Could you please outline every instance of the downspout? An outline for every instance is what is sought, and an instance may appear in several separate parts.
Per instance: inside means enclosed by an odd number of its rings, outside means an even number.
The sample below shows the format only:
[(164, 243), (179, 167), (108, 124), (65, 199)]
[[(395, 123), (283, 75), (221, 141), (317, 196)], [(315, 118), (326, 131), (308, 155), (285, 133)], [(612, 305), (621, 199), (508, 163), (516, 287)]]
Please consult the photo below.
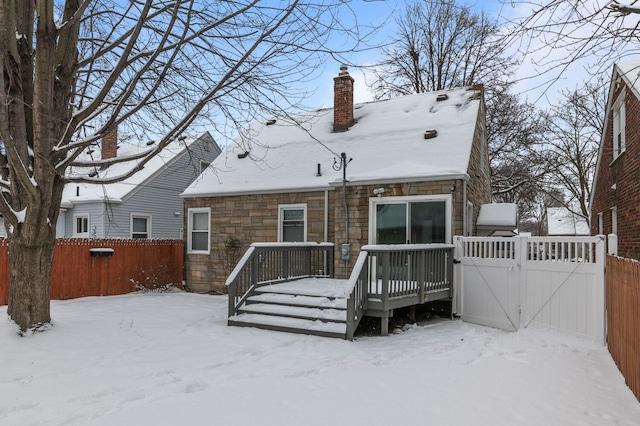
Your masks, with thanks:
[(464, 178), (462, 181), (463, 185), (463, 234), (464, 236), (468, 236), (470, 231), (468, 228), (468, 214), (467, 191), (467, 182)]
[(343, 205), (345, 213), (345, 244), (349, 244), (349, 215), (347, 203), (346, 184), (346, 166), (343, 170)]
[(329, 195), (328, 196), (329, 191), (325, 189), (324, 200), (324, 242), (328, 242), (328, 215), (329, 209), (328, 205)]

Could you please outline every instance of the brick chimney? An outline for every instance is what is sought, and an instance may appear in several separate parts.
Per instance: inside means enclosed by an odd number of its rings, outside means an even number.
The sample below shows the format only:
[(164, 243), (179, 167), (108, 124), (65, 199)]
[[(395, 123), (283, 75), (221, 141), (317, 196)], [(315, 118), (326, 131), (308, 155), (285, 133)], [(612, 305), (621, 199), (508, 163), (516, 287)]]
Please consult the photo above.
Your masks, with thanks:
[(108, 130), (102, 139), (101, 148), (101, 157), (104, 161), (104, 159), (115, 158), (117, 155), (118, 129), (116, 125)]
[(345, 131), (354, 124), (353, 101), (353, 87), (354, 79), (349, 75), (346, 65), (342, 65), (338, 76), (334, 78), (334, 123), (333, 128), (334, 132), (340, 132)]

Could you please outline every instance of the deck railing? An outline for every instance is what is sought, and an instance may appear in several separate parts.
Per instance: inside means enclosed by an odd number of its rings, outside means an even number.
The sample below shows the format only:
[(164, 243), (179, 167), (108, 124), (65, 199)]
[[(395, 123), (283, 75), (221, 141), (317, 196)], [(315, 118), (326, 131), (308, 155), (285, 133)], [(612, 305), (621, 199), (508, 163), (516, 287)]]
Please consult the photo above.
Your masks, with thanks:
[(358, 310), (358, 306), (371, 307), (373, 299), (379, 300), (376, 310), (387, 312), (398, 307), (424, 303), (430, 294), (451, 292), (453, 275), (453, 245), (445, 244), (402, 244), (398, 245), (366, 245), (362, 247), (350, 280), (352, 295), (348, 305), (354, 304), (349, 313), (354, 315), (348, 318), (358, 322), (363, 313)]
[(226, 284), (229, 296), (229, 317), (233, 316), (258, 286), (271, 284), (309, 277), (334, 277), (333, 265), (334, 247), (333, 243), (253, 243), (227, 279)]

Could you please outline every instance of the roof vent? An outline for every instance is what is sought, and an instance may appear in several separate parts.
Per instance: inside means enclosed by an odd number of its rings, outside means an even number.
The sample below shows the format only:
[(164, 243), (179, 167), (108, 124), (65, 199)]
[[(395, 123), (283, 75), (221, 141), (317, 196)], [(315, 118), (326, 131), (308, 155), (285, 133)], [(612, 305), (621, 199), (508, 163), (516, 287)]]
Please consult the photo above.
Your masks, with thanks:
[(89, 177), (93, 177), (92, 178), (97, 176), (98, 174), (98, 172), (94, 170), (95, 171), (91, 171), (88, 175)]
[(147, 142), (146, 141), (146, 146), (150, 146), (154, 144), (156, 142), (152, 140), (151, 140)]
[(276, 119), (269, 119), (268, 121), (267, 119), (266, 125), (269, 126), (274, 125), (276, 123)]
[(426, 130), (424, 134), (424, 139), (431, 139), (437, 137), (438, 133), (437, 130)]
[(447, 100), (449, 98), (447, 94), (445, 93), (437, 95), (436, 101), (439, 102)]
[(249, 155), (249, 151), (245, 151), (244, 153), (240, 154), (239, 154), (236, 156), (240, 159), (242, 159), (248, 156)]

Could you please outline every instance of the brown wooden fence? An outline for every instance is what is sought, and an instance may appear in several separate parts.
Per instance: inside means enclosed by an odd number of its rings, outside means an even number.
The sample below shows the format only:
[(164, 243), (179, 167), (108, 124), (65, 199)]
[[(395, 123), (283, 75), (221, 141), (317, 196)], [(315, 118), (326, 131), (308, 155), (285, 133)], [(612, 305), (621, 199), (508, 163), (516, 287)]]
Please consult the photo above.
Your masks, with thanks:
[[(124, 294), (134, 291), (141, 287), (156, 288), (171, 284), (181, 288), (183, 277), (183, 242), (179, 240), (98, 240), (76, 239), (58, 239), (55, 248), (51, 284), (51, 299), (70, 299), (79, 297)], [(9, 284), (8, 247), (6, 240), (0, 240), (0, 305), (8, 304)], [(109, 256), (92, 255), (90, 250), (99, 248), (112, 249), (113, 253)]]
[(640, 262), (612, 256), (607, 256), (606, 273), (606, 284), (608, 348), (614, 360), (624, 377), (627, 384), (639, 401), (640, 399)]

